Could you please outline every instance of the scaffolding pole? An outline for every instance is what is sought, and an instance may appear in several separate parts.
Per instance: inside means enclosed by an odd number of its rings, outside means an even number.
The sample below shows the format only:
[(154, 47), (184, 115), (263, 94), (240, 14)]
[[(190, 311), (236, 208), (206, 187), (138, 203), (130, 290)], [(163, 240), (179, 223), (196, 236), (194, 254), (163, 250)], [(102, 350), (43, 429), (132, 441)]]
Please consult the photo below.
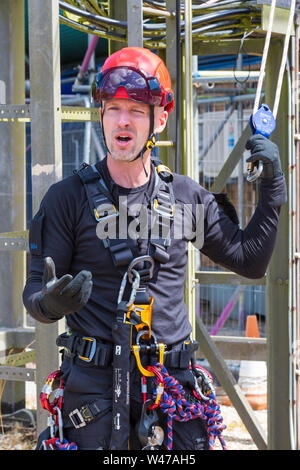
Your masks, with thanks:
[[(62, 178), (62, 151), (61, 128), (60, 50), (59, 9), (59, 0), (29, 0), (28, 4), (29, 8), (28, 14), (29, 18), (29, 49), (31, 88), (31, 140), (32, 162), (32, 185), (33, 215), (37, 212), (42, 198), (50, 185), (56, 182)], [(55, 345), (56, 338), (64, 326), (64, 321), (45, 325), (38, 322), (36, 323), (37, 401), (37, 430), (39, 434), (46, 426), (47, 413), (43, 413), (39, 401), (39, 394), (46, 379), (51, 371), (58, 369), (59, 365), (58, 350)]]

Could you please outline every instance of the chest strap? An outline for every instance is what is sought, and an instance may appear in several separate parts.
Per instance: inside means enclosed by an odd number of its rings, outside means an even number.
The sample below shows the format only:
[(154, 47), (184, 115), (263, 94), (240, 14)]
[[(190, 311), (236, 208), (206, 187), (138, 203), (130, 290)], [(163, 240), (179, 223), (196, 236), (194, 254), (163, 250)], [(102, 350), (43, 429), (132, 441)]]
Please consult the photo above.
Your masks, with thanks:
[[(151, 222), (155, 229), (149, 240), (149, 250), (148, 254), (156, 261), (163, 264), (169, 260), (168, 248), (171, 242), (170, 235), (171, 225), (173, 221), (175, 201), (171, 179), (172, 179), (170, 170), (162, 164), (154, 163), (155, 175), (155, 180), (154, 189), (149, 202), (154, 218)], [(96, 222), (106, 224), (109, 218), (114, 217), (117, 224), (119, 216), (119, 209), (96, 166), (84, 164), (77, 172), (85, 189), (91, 213)], [(117, 268), (128, 266), (134, 257), (126, 239), (119, 239), (105, 238), (103, 241), (105, 248), (109, 249), (114, 264)]]

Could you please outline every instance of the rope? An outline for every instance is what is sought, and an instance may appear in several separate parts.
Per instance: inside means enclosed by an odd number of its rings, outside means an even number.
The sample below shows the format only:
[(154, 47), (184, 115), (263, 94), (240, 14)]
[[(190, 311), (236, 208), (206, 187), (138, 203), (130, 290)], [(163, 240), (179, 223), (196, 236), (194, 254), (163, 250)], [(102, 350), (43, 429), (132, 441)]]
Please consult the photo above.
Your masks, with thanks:
[[(173, 442), (173, 420), (184, 422), (194, 419), (201, 418), (205, 421), (209, 438), (209, 450), (213, 450), (215, 443), (217, 437), (222, 445), (223, 450), (226, 450), (226, 445), (224, 439), (221, 434), (226, 427), (223, 423), (223, 419), (220, 413), (220, 408), (216, 401), (215, 397), (212, 390), (209, 395), (210, 399), (206, 401), (198, 401), (194, 403), (189, 403), (185, 397), (185, 392), (181, 384), (175, 378), (170, 375), (162, 364), (158, 363), (154, 366), (159, 370), (163, 377), (164, 381), (164, 390), (159, 405), (161, 409), (167, 416), (167, 446), (168, 450), (172, 450)], [(154, 382), (158, 383), (157, 377)], [(154, 399), (156, 392), (154, 389)]]
[(56, 438), (52, 438), (45, 441), (43, 441), (42, 445), (44, 450), (78, 450), (77, 446), (74, 442), (70, 443), (65, 439), (61, 442), (60, 439), (55, 437)]

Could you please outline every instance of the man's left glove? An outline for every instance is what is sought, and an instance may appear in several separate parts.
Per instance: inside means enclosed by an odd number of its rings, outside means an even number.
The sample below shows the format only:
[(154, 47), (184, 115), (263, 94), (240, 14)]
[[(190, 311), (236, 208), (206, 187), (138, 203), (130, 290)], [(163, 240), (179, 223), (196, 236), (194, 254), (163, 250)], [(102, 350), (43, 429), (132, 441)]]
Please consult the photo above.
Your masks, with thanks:
[(71, 274), (66, 274), (59, 279), (56, 277), (54, 260), (50, 257), (46, 257), (44, 260), (44, 270), (42, 282), (42, 289), (41, 296), (39, 300), (40, 305), (45, 315), (51, 320), (55, 321), (60, 319), (64, 316), (79, 310), (86, 304), (89, 299), (92, 289), (92, 274), (88, 271), (80, 271), (74, 279)]
[(250, 137), (246, 144), (246, 149), (251, 151), (251, 156), (245, 161), (254, 163), (259, 161), (259, 160), (263, 162), (263, 171), (261, 177), (264, 178), (274, 178), (282, 175), (281, 163), (280, 160), (279, 151), (277, 145), (269, 140), (269, 139), (260, 134), (255, 134)]

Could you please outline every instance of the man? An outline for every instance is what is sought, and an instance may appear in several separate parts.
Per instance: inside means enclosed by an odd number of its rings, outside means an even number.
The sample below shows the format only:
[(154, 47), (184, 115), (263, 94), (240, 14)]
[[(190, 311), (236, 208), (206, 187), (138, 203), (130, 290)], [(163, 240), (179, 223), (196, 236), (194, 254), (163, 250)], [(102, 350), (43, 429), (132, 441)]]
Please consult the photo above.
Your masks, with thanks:
[[(159, 404), (162, 377), (156, 365), (163, 362), (171, 376), (175, 377), (184, 388), (187, 397), (195, 403), (195, 367), (189, 368), (195, 347), (190, 339), (191, 329), (184, 301), (184, 284), (188, 240), (215, 262), (245, 277), (260, 278), (264, 275), (274, 247), (280, 207), (287, 199), (277, 146), (261, 135), (253, 135), (247, 143), (252, 163), (259, 160), (264, 162), (259, 201), (252, 219), (244, 230), (240, 230), (234, 209), (224, 195), (214, 195), (187, 177), (171, 173), (168, 169), (149, 157), (155, 142), (154, 135), (162, 132), (166, 125), (168, 115), (173, 109), (174, 98), (168, 71), (158, 56), (143, 48), (124, 48), (107, 59), (96, 81), (93, 96), (101, 105), (100, 115), (108, 156), (93, 167), (84, 167), (76, 174), (50, 187), (30, 227), (31, 258), (29, 274), (23, 297), (26, 308), (35, 319), (44, 323), (52, 323), (65, 316), (69, 333), (60, 336), (56, 343), (63, 348), (62, 370), (64, 382), (63, 424), (66, 438), (76, 443), (80, 449), (131, 449), (148, 448), (153, 437), (155, 448), (167, 449), (171, 416)], [(208, 449), (208, 438), (205, 417), (182, 422), (172, 420), (172, 449)], [(175, 221), (175, 214), (184, 214), (187, 206), (191, 216)], [(143, 222), (140, 209), (145, 207)], [(183, 225), (188, 226), (181, 231), (176, 230)], [(125, 233), (123, 220), (126, 214)]]

